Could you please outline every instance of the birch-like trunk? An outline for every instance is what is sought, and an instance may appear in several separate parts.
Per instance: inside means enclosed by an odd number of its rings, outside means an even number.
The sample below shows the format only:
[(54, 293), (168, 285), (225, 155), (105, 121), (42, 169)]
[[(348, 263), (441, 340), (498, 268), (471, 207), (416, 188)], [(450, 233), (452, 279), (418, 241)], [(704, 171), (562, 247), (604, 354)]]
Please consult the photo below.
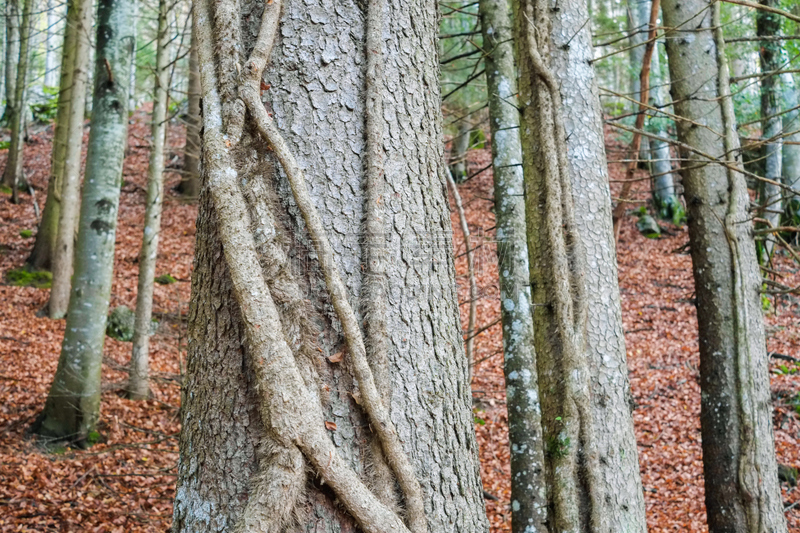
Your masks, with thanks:
[(79, 231), (75, 254), (75, 269), (63, 343), (58, 367), (43, 410), (34, 426), (34, 432), (45, 437), (89, 444), (100, 413), (101, 367), (113, 268), (115, 238), (125, 140), (128, 123), (128, 85), (131, 58), (135, 47), (132, 28), (135, 23), (134, 12), (128, 0), (99, 0), (93, 114), (87, 159), (85, 186), (82, 193)]
[(23, 171), (24, 125), (27, 109), (27, 75), (30, 56), (29, 50), (32, 21), (33, 0), (25, 0), (19, 35), (20, 35), (19, 55), (17, 63), (14, 99), (8, 105), (11, 134), (7, 161), (3, 176), (3, 184), (13, 188), (12, 202), (17, 203), (18, 187), (20, 180), (24, 180)]
[(93, 22), (94, 8), (92, 0), (74, 0), (72, 7), (75, 12), (76, 37), (74, 43), (74, 54), (70, 77), (72, 85), (69, 95), (70, 100), (66, 106), (66, 122), (64, 130), (63, 166), (61, 168), (61, 203), (59, 212), (56, 241), (52, 263), (53, 278), (48, 307), (49, 318), (58, 319), (65, 317), (70, 301), (70, 289), (73, 279), (74, 249), (75, 229), (80, 209), (80, 179), (86, 87), (88, 79), (88, 59), (90, 44), (88, 37)]
[(172, 38), (168, 31), (168, 9), (167, 0), (159, 0), (156, 69), (151, 134), (151, 148), (148, 175), (147, 194), (142, 244), (139, 257), (139, 273), (133, 342), (128, 392), (132, 399), (146, 399), (149, 394), (148, 376), (149, 346), (153, 300), (154, 283), (163, 198), (164, 149), (167, 127), (167, 114), (169, 82), (169, 44)]
[(526, 237), (524, 187), (517, 93), (517, 84), (513, 45), (513, 30), (508, 0), (480, 0), (479, 9), (483, 41), (487, 54), (484, 59), (487, 85), (492, 154), (498, 263), (508, 419), (511, 471), (512, 532), (517, 533), (546, 532), (547, 506), (541, 421), (530, 290), (528, 251)]
[[(774, 73), (782, 68), (782, 42), (767, 39), (759, 43), (761, 73), (772, 73), (761, 78), (761, 105), (763, 152), (766, 178), (780, 184), (782, 177), (783, 119), (781, 115), (781, 100), (780, 75)], [(761, 182), (760, 203), (763, 210), (760, 216), (768, 222), (767, 226), (776, 227), (780, 226), (783, 203), (782, 199), (783, 193), (781, 187), (775, 183)], [(782, 17), (777, 14), (765, 11), (757, 10), (756, 14), (757, 32), (758, 37), (775, 37), (781, 34)], [(761, 262), (768, 263), (777, 240), (773, 235), (766, 235)], [(767, 7), (778, 8), (782, 5), (778, 0), (760, 0), (760, 4)]]
[(800, 221), (800, 108), (800, 96), (792, 73), (782, 73), (781, 79), (784, 109), (794, 109), (783, 116), (783, 131), (788, 134), (782, 150), (782, 165), (783, 183), (790, 188), (792, 192), (787, 194), (785, 209), (789, 218), (788, 223), (795, 225)]
[[(749, 198), (744, 177), (739, 171), (738, 142), (719, 14), (720, 5), (712, 0), (663, 0), (664, 26), (690, 30), (669, 32), (666, 37), (676, 114), (689, 120), (677, 121), (679, 141), (725, 163), (723, 167), (694, 152), (684, 150), (681, 157), (689, 160), (682, 171), (696, 294), (700, 357), (701, 421), (706, 508), (710, 532), (775, 533), (786, 532), (774, 447), (768, 365), (760, 293), (760, 277), (748, 208)], [(698, 120), (708, 127), (695, 127)]]
[[(213, 61), (202, 61), (204, 99), (204, 186), (201, 194), (189, 329), (190, 342), (173, 531), (182, 532), (228, 531), (272, 508), (284, 531), (357, 531), (354, 519), (339, 502), (352, 496), (306, 472), (308, 448), (299, 457), (295, 446), (309, 446), (296, 432), (319, 410), (320, 417), (313, 429), (328, 428), (321, 445), (336, 447), (312, 471), (343, 463), (375, 493), (381, 493), (382, 508), (395, 508), (395, 480), (385, 478), (371, 444), (374, 438), (364, 407), (365, 388), (355, 386), (353, 352), (344, 343), (341, 323), (332, 305), (321, 269), (338, 268), (351, 306), (357, 309), (366, 282), (382, 282), (383, 299), (364, 305), (384, 307), (386, 360), (371, 361), (376, 373), (385, 375), (390, 401), (385, 405), (422, 489), (427, 531), (438, 533), (487, 531), (471, 412), (471, 396), (460, 330), (452, 251), (452, 233), (445, 189), (436, 40), (438, 17), (437, 4), (424, 0), (390, 3), (381, 12), (384, 24), (375, 47), (367, 51), (364, 4), (290, 0), (282, 8), (278, 38), (262, 81), (271, 87), (261, 93), (301, 171), (334, 253), (322, 263), (281, 165), (252, 125), (246, 124), (240, 141), (229, 134), (232, 165), (222, 166), (217, 154), (227, 148), (220, 131), (223, 116), (235, 121), (239, 62), (244, 76), (265, 2), (258, 0), (215, 3), (216, 17), (202, 16), (204, 27), (214, 22)], [(269, 371), (256, 363), (264, 349), (282, 363), (293, 358), (305, 377), (302, 387), (312, 410), (288, 417), (273, 409), (274, 419), (265, 420), (261, 406), (266, 387), (283, 387), (291, 376), (282, 373), (273, 384), (257, 383), (257, 375)], [(366, 210), (377, 207), (382, 213), (384, 275), (371, 280), (363, 275), (369, 264), (362, 223)], [(371, 88), (383, 101), (383, 111), (369, 119), (380, 123), (383, 134), (368, 145), (365, 121), (367, 52), (381, 54), (383, 75), (373, 79)], [(371, 205), (366, 205), (366, 153), (383, 152), (383, 173), (375, 176), (380, 193)], [(264, 293), (232, 286), (245, 266), (269, 292), (277, 305), (249, 306), (253, 299), (265, 301)], [(223, 219), (211, 202), (215, 204), (243, 194), (246, 202), (244, 219)], [(300, 491), (259, 492), (263, 484), (300, 475)], [(278, 330), (242, 319), (253, 314), (280, 313)], [(225, 258), (250, 249), (254, 240), (255, 263), (229, 264)], [(210, 90), (221, 94), (223, 113), (205, 96)], [(220, 178), (232, 179), (234, 187), (219, 195)], [(281, 473), (282, 479), (258, 474), (270, 465)], [(237, 4), (232, 24), (219, 10)], [(222, 235), (222, 228), (244, 223), (244, 231)], [(284, 337), (288, 343), (267, 340), (258, 335)], [(274, 408), (300, 401), (293, 395)], [(220, 246), (223, 237), (236, 246)]]
[(34, 268), (50, 270), (55, 252), (62, 198), (63, 177), (69, 129), (68, 125), (72, 92), (76, 48), (81, 20), (79, 15), (81, 3), (91, 3), (91, 0), (81, 0), (68, 2), (62, 50), (57, 110), (51, 155), (51, 166), (46, 200), (33, 249), (26, 262)]
[(62, 40), (60, 33), (61, 24), (58, 22), (62, 12), (61, 3), (57, 0), (47, 0), (46, 37), (45, 74), (43, 80), (43, 85), (47, 87), (57, 87), (59, 79), (59, 62), (60, 56), (59, 51)]
[(0, 122), (4, 124), (8, 123), (10, 117), (11, 105), (15, 98), (16, 92), (17, 67), (19, 59), (21, 12), (22, 0), (6, 0), (5, 5), (6, 33), (5, 62), (5, 109), (2, 118)]
[[(627, 4), (628, 24), (628, 30), (630, 34), (630, 45), (629, 58), (630, 62), (629, 69), (631, 98), (637, 102), (641, 101), (641, 82), (640, 78), (645, 50), (645, 44), (647, 40), (650, 15), (651, 0), (628, 0)], [(640, 165), (645, 165), (650, 160), (650, 139), (646, 137), (641, 137), (639, 153)], [(634, 114), (638, 109), (638, 104), (632, 104)], [(655, 84), (652, 78), (652, 64), (650, 88)]]
[[(611, 204), (598, 92), (591, 63), (592, 49), (586, 0), (562, 2), (558, 11), (549, 9), (549, 3), (536, 0), (530, 3), (518, 1), (515, 7), (517, 53), (520, 75), (521, 129), (525, 177), (535, 341), (542, 412), (549, 505), (554, 514), (548, 524), (549, 531), (646, 532), (645, 511), (631, 412), (629, 382), (617, 279), (616, 258), (611, 219)], [(559, 202), (543, 192), (559, 185), (545, 176), (556, 163), (560, 174), (571, 185), (576, 235), (566, 236), (566, 246), (574, 251), (583, 248), (584, 254), (573, 253), (565, 270), (579, 277), (573, 283), (554, 274), (554, 250), (544, 234), (546, 226), (555, 234), (563, 230), (559, 222), (548, 220), (545, 212), (566, 210), (550, 204)], [(566, 290), (578, 294), (573, 305), (586, 309), (585, 342), (575, 341), (574, 360), (567, 363), (562, 356), (568, 340), (555, 315), (555, 293)], [(542, 43), (549, 32), (549, 49), (539, 62), (549, 67), (551, 85), (563, 104), (558, 112), (563, 123), (563, 135), (544, 136), (555, 127), (554, 103), (534, 62), (530, 38)], [(541, 21), (549, 13), (551, 27)], [(584, 445), (590, 435), (594, 445)], [(536, 20), (536, 29), (527, 27)]]

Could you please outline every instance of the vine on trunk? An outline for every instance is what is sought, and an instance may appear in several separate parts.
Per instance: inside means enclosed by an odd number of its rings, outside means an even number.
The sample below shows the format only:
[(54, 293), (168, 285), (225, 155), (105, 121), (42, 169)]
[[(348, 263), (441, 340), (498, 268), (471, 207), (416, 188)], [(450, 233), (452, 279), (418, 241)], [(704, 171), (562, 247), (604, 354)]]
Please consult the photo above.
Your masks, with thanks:
[[(280, 15), (280, 0), (266, 3), (256, 44), (243, 68), (236, 62), (241, 44), (237, 39), (222, 47), (214, 38), (213, 30), (239, 26), (235, 0), (216, 1), (213, 12), (209, 0), (201, 0), (195, 14), (203, 93), (208, 185), (219, 220), (219, 231), (236, 298), (242, 313), (260, 401), (259, 412), (269, 433), (259, 453), (260, 467), (237, 531), (280, 531), (291, 518), (291, 512), (300, 498), (305, 480), (304, 465), (307, 460), (365, 532), (425, 532), (427, 528), (421, 487), (384, 403), (388, 393), (388, 378), (381, 362), (386, 360), (387, 341), (381, 305), (366, 305), (368, 317), (377, 319), (366, 344), (336, 265), (334, 253), (307, 187), (304, 174), (260, 99), (260, 82), (276, 37)], [(238, 143), (246, 123), (245, 108), (260, 134), (269, 144), (283, 168), (319, 258), (331, 302), (342, 326), (363, 405), (387, 463), (403, 492), (408, 528), (404, 525), (386, 494), (376, 497), (339, 455), (326, 431), (316, 383), (293, 353), (287, 338), (287, 325), (275, 302), (283, 299), (302, 304), (302, 295), (288, 272), (287, 260), (274, 241), (275, 230), (260, 246), (260, 260), (250, 228), (250, 217), (230, 149)], [(380, 108), (381, 46), (383, 0), (371, 0), (367, 20), (367, 140), (366, 219), (369, 296), (381, 290), (383, 231), (381, 210), (382, 136)], [(284, 274), (281, 291), (276, 279), (265, 280), (264, 271)], [(222, 68), (223, 78), (218, 79), (215, 59), (233, 69)], [(275, 225), (269, 215), (260, 219), (261, 225)]]
[[(556, 418), (561, 430), (557, 432), (557, 449), (550, 453), (550, 465), (553, 517), (558, 531), (576, 531), (586, 522), (592, 532), (597, 530), (602, 501), (597, 480), (598, 462), (591, 414), (589, 368), (584, 354), (588, 305), (586, 282), (586, 255), (576, 222), (565, 129), (561, 112), (561, 98), (557, 81), (548, 65), (550, 54), (551, 9), (547, 0), (528, 0), (524, 6), (528, 58), (535, 77), (532, 87), (538, 120), (540, 150), (543, 172), (544, 246), (546, 274), (550, 297), (548, 305), (553, 315), (558, 359), (556, 365), (564, 388), (559, 400), (560, 415)], [(583, 499), (588, 499), (588, 518), (584, 518)], [(580, 481), (584, 485), (585, 497), (580, 494), (577, 485)]]

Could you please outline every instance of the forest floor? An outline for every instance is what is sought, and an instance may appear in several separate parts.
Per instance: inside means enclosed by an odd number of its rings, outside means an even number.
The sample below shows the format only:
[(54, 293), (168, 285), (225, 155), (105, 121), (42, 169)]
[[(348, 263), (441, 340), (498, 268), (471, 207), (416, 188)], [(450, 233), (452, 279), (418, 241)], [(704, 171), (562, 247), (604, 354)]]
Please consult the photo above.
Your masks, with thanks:
[[(143, 402), (129, 401), (122, 395), (132, 345), (107, 338), (104, 351), (101, 441), (86, 451), (44, 446), (26, 437), (26, 430), (43, 406), (57, 363), (65, 323), (37, 316), (49, 297), (47, 290), (8, 285), (5, 273), (22, 265), (32, 248), (37, 221), (31, 196), (23, 193), (20, 205), (11, 204), (7, 193), (0, 193), (0, 418), (0, 531), (164, 532), (170, 525), (175, 482), (179, 425), (180, 375), (185, 365), (186, 327), (197, 208), (170, 191), (180, 178), (174, 172), (169, 176), (156, 275), (171, 274), (178, 282), (156, 286), (154, 305), (160, 325), (151, 342), (154, 399)], [(699, 416), (698, 355), (691, 261), (684, 249), (688, 239), (685, 228), (663, 225), (669, 233), (655, 241), (640, 236), (631, 217), (623, 225), (618, 251), (621, 294), (632, 391), (636, 406), (634, 415), (649, 524), (651, 532), (705, 531)], [(486, 500), (493, 532), (510, 531), (509, 457), (500, 328), (497, 324), (476, 337), (474, 395), (484, 488), (498, 500)], [(143, 218), (148, 147), (147, 115), (138, 112), (130, 132), (130, 151), (124, 170), (111, 305), (135, 307), (137, 265)], [(488, 170), (460, 187), (473, 236), (479, 285), (478, 326), (492, 324), (499, 316), (497, 268), (493, 243), (492, 176)], [(773, 359), (771, 366), (775, 434), (779, 462), (800, 468), (799, 366)], [(772, 300), (766, 317), (769, 351), (800, 358), (800, 299), (783, 295)], [(25, 170), (42, 208), (47, 185), (52, 131), (48, 129), (32, 135), (25, 151)], [(453, 217), (460, 301), (469, 301), (463, 240), (455, 212)], [(170, 129), (168, 166), (179, 167), (183, 138), (179, 127)], [(777, 258), (782, 269), (793, 272), (782, 282), (793, 287), (800, 282), (800, 271), (784, 257)], [(474, 150), (469, 158), (472, 171), (485, 167), (491, 159), (488, 150)], [(786, 512), (792, 531), (800, 532), (800, 503)], [(783, 484), (785, 505), (800, 501), (800, 490)], [(646, 181), (635, 192), (641, 199), (647, 198)], [(611, 167), (612, 180), (622, 178), (622, 169)], [(0, 169), (5, 165), (5, 152), (0, 152)], [(622, 146), (611, 142), (608, 149), (618, 151)], [(461, 306), (465, 324), (468, 305)]]

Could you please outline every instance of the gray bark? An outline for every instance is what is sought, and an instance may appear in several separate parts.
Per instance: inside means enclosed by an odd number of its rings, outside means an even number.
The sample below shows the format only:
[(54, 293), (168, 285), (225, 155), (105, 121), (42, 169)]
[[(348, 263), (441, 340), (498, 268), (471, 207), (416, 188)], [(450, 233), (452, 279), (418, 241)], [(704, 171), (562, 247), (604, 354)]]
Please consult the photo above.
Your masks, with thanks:
[(456, 136), (453, 139), (451, 144), (450, 167), (450, 171), (455, 182), (460, 183), (464, 182), (467, 177), (467, 168), (468, 170), (467, 157), (468, 151), (470, 147), (470, 140), (472, 128), (472, 124), (469, 117), (464, 117), (459, 122)]
[(533, 322), (530, 291), (528, 250), (526, 239), (524, 188), (516, 74), (513, 46), (513, 31), (508, 0), (482, 0), (479, 5), (484, 46), (488, 53), (484, 59), (487, 83), (491, 136), (498, 262), (509, 434), (511, 478), (512, 532), (517, 533), (546, 532), (547, 501), (544, 477), (544, 455), (536, 362), (533, 334)]
[(169, 73), (169, 45), (171, 37), (168, 31), (168, 9), (167, 0), (159, 0), (156, 69), (151, 134), (151, 148), (149, 165), (145, 217), (142, 244), (139, 257), (139, 270), (138, 287), (128, 394), (133, 399), (146, 399), (149, 394), (149, 345), (153, 300), (153, 291), (160, 229), (163, 193), (164, 149), (167, 126), (167, 117)]
[(800, 96), (792, 74), (785, 73), (781, 75), (783, 94), (783, 104), (785, 109), (795, 109), (783, 115), (783, 130), (787, 135), (782, 151), (782, 165), (783, 183), (789, 187), (793, 192), (788, 194), (785, 207), (789, 222), (795, 225), (800, 221), (800, 110), (796, 109), (800, 106)]
[(61, 3), (56, 0), (47, 0), (47, 16), (45, 70), (43, 81), (44, 86), (51, 87), (57, 87), (59, 79), (59, 61), (60, 57), (59, 50), (62, 39), (59, 33), (61, 25), (59, 21), (61, 14)]
[[(546, 58), (560, 91), (565, 138), (553, 140), (557, 143), (567, 141), (566, 165), (572, 191), (579, 242), (585, 250), (585, 300), (588, 316), (585, 326), (585, 343), (578, 356), (588, 370), (590, 386), (590, 416), (588, 432), (593, 433), (594, 449), (582, 450), (582, 461), (596, 460), (593, 487), (587, 487), (587, 479), (578, 475), (567, 488), (581, 507), (573, 510), (575, 531), (646, 532), (643, 497), (629, 400), (630, 396), (611, 220), (611, 204), (598, 93), (591, 64), (592, 50), (589, 28), (583, 25), (588, 16), (585, 0), (560, 4), (560, 10), (552, 13), (550, 53)], [(535, 66), (528, 53), (525, 23), (531, 16), (522, 11), (526, 6), (517, 4), (515, 10), (520, 78), (520, 99), (523, 105), (522, 126), (523, 159), (526, 181), (526, 202), (536, 345), (548, 481), (550, 505), (554, 505), (554, 495), (566, 487), (554, 487), (552, 465), (579, 442), (566, 442), (561, 431), (569, 423), (556, 408), (566, 380), (581, 379), (572, 375), (559, 378), (557, 369), (561, 364), (551, 358), (558, 349), (553, 340), (560, 332), (553, 329), (552, 307), (543, 304), (551, 302), (552, 294), (541, 275), (548, 266), (549, 250), (541, 244), (536, 221), (543, 222), (543, 210), (549, 207), (540, 203), (535, 178), (542, 175), (545, 150), (539, 142), (540, 125), (548, 120), (540, 114), (539, 104), (549, 107), (549, 101), (533, 101)], [(550, 531), (558, 531), (558, 526), (550, 521)], [(576, 392), (586, 393), (576, 386)]]
[[(641, 101), (641, 83), (640, 76), (648, 33), (648, 24), (650, 16), (651, 0), (627, 0), (628, 30), (631, 34), (630, 39), (630, 46), (634, 46), (629, 52), (630, 64), (629, 68), (631, 97), (637, 102)], [(640, 142), (639, 158), (642, 163), (649, 161), (650, 153), (650, 139), (643, 137)], [(633, 104), (633, 111), (636, 112), (637, 105)], [(651, 76), (651, 87), (655, 84)]]
[[(72, 60), (70, 80), (69, 102), (66, 106), (66, 124), (62, 125), (64, 135), (63, 164), (60, 168), (61, 174), (60, 205), (58, 217), (57, 233), (52, 264), (53, 279), (48, 308), (50, 318), (57, 319), (63, 318), (68, 309), (73, 270), (75, 229), (80, 211), (80, 179), (86, 87), (88, 79), (88, 59), (90, 45), (88, 35), (92, 26), (94, 10), (91, 0), (74, 0), (72, 5), (76, 18), (74, 22), (76, 32), (72, 57), (68, 58)], [(54, 160), (54, 165), (59, 163)]]
[(44, 409), (34, 427), (37, 434), (52, 438), (88, 443), (99, 416), (101, 386), (100, 375), (107, 314), (111, 288), (115, 238), (124, 146), (128, 122), (128, 76), (135, 43), (131, 31), (135, 21), (132, 6), (127, 0), (101, 0), (98, 8), (97, 43), (93, 113), (87, 160), (85, 186), (82, 193), (80, 222), (75, 255), (75, 268), (64, 339), (58, 366)]
[[(783, 119), (780, 115), (781, 108), (780, 75), (769, 75), (761, 79), (761, 105), (763, 150), (765, 169), (765, 178), (780, 183), (782, 178)], [(778, 185), (763, 181), (760, 193), (760, 204), (766, 210), (760, 215), (773, 227), (780, 226), (782, 207), (782, 188)], [(782, 45), (781, 41), (767, 40), (760, 43), (759, 52), (761, 72), (772, 72), (782, 68)], [(777, 14), (759, 10), (756, 14), (757, 34), (761, 37), (769, 37), (780, 35), (782, 18)], [(772, 254), (776, 241), (774, 236), (768, 235), (764, 243), (762, 262), (767, 263)], [(760, 0), (760, 4), (774, 8), (780, 7), (780, 2), (775, 0)]]
[(19, 55), (17, 63), (14, 99), (6, 108), (9, 113), (9, 119), (11, 132), (10, 137), (10, 143), (7, 161), (3, 176), (3, 184), (13, 188), (12, 202), (17, 203), (18, 185), (20, 180), (24, 180), (23, 171), (24, 125), (27, 113), (27, 77), (30, 54), (30, 40), (32, 21), (33, 0), (25, 0), (19, 35), (20, 36)]
[(21, 12), (22, 0), (6, 0), (5, 5), (6, 38), (5, 57), (5, 101), (6, 105), (1, 122), (6, 123), (9, 119), (9, 107), (15, 98), (16, 90), (17, 68), (19, 59)]
[[(391, 380), (391, 417), (423, 488), (429, 532), (487, 530), (477, 465), (466, 362), (461, 342), (452, 258), (452, 237), (443, 174), (436, 47), (437, 11), (433, 4), (419, 0), (386, 7), (383, 36), (384, 76), (377, 87), (383, 97), (385, 168), (381, 186), (386, 217), (386, 328), (393, 333), (388, 341), (387, 362)], [(232, 293), (232, 284), (217, 230), (217, 217), (205, 187), (201, 197), (190, 322), (190, 343), (174, 531), (230, 531), (242, 517), (248, 499), (260, 497), (257, 473), (270, 459), (265, 440), (283, 421), (265, 429), (251, 356), (257, 346), (242, 342), (246, 331), (251, 339), (255, 329), (241, 319), (242, 313)], [(264, 79), (272, 88), (264, 92), (280, 131), (307, 177), (310, 193), (328, 234), (351, 301), (362, 291), (364, 251), (362, 245), (365, 86), (364, 19), (359, 4), (289, 1), (283, 8), (279, 39)], [(291, 261), (293, 282), (302, 299), (279, 306), (284, 332), (327, 420), (336, 424), (329, 434), (336, 451), (330, 459), (336, 465), (340, 458), (370, 486), (380, 482), (371, 467), (370, 425), (356, 399), (349, 354), (337, 364), (325, 360), (343, 350), (341, 325), (331, 307), (312, 242), (300, 217), (285, 175), (253, 128), (247, 128), (233, 152), (239, 186), (247, 199), (253, 237), (235, 236), (242, 242), (255, 238), (268, 287), (280, 305), (282, 281), (287, 271), (270, 271), (270, 251), (276, 239)], [(237, 22), (218, 38), (216, 64), (201, 62), (204, 78), (218, 68), (224, 113), (235, 110), (235, 96), (227, 90), (237, 78), (235, 63), (244, 60), (252, 46), (264, 2), (243, 0)], [(287, 531), (354, 531), (354, 521), (338, 504), (328, 488), (308, 479), (296, 510), (303, 518), (286, 526)], [(208, 124), (214, 121), (204, 100), (205, 143), (210, 142)], [(273, 505), (284, 502), (284, 493), (264, 495)], [(204, 173), (220, 163), (207, 158)], [(243, 47), (235, 42), (241, 32)]]
[[(80, 3), (68, 2), (60, 72), (59, 91), (51, 157), (51, 165), (47, 196), (34, 246), (27, 263), (37, 269), (50, 269), (55, 252), (62, 198), (63, 177), (69, 129), (68, 125), (73, 82), (72, 80), (80, 19), (78, 6)], [(92, 0), (84, 0), (85, 4)]]
[[(689, 159), (683, 175), (697, 304), (700, 357), (701, 421), (706, 507), (710, 532), (774, 533), (786, 531), (773, 440), (768, 366), (759, 288), (760, 279), (748, 209), (749, 198), (743, 174), (730, 169), (739, 167), (741, 161), (730, 159), (725, 166), (708, 162), (694, 153), (684, 151), (681, 157)], [(664, 23), (668, 28), (684, 28), (691, 19), (691, 31), (669, 33), (666, 38), (676, 115), (695, 121), (701, 120), (709, 128), (697, 127), (687, 121), (678, 121), (678, 138), (682, 143), (722, 160), (725, 153), (737, 154), (738, 140), (728, 84), (729, 75), (720, 30), (719, 4), (709, 0), (663, 0)]]

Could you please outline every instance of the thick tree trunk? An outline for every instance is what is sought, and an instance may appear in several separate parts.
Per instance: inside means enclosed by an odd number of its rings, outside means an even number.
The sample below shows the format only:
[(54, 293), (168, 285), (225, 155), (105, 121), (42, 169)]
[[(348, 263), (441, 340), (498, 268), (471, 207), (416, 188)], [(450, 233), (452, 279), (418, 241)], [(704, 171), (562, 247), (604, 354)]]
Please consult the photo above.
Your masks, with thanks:
[(20, 180), (24, 180), (23, 171), (24, 126), (27, 110), (27, 75), (30, 56), (29, 50), (32, 20), (33, 0), (25, 0), (20, 31), (20, 41), (14, 99), (8, 106), (11, 134), (7, 161), (3, 176), (3, 184), (13, 188), (12, 201), (17, 204), (18, 186)]
[[(765, 177), (774, 182), (781, 183), (782, 175), (783, 120), (780, 114), (781, 108), (780, 75), (774, 74), (761, 78), (761, 105), (763, 150), (763, 156), (765, 160)], [(768, 221), (768, 226), (776, 227), (780, 226), (783, 193), (781, 187), (773, 183), (762, 182), (760, 193), (760, 203), (763, 210), (761, 217)], [(759, 52), (761, 72), (773, 72), (782, 69), (782, 42), (772, 40), (765, 40), (760, 43)], [(758, 37), (772, 37), (780, 35), (782, 18), (777, 14), (765, 11), (756, 10), (757, 33)], [(767, 263), (772, 254), (776, 241), (775, 236), (767, 235), (761, 261)], [(780, 7), (781, 3), (777, 0), (760, 0), (761, 5), (774, 8)]]
[[(273, 147), (293, 173), (301, 168), (333, 251), (331, 257), (309, 235), (283, 168), (252, 125), (246, 125), (241, 141), (228, 134), (234, 168), (219, 157), (228, 149), (223, 133), (237, 127), (236, 85), (240, 78), (234, 65), (242, 61), (243, 77), (254, 65), (249, 60), (264, 1), (242, 0), (233, 20), (226, 18), (228, 2), (216, 4), (216, 16), (195, 12), (198, 35), (216, 22), (214, 43), (206, 43), (217, 52), (211, 62), (203, 59), (205, 186), (201, 194), (174, 532), (231, 531), (274, 508), (273, 520), (287, 531), (354, 531), (357, 526), (347, 510), (355, 493), (344, 491), (328, 468), (350, 470), (380, 495), (380, 503), (360, 511), (392, 514), (397, 505), (393, 478), (387, 478), (370, 430), (383, 431), (363, 411), (372, 390), (359, 377), (363, 369), (342, 337), (344, 326), (350, 336), (353, 325), (339, 320), (342, 302), (335, 306), (325, 289), (331, 268), (341, 273), (349, 299), (355, 304), (368, 282), (382, 282), (384, 297), (378, 303), (390, 335), (382, 340), (386, 360), (370, 364), (392, 400), (386, 406), (424, 494), (424, 517), (431, 532), (487, 531), (472, 423), (470, 388), (460, 333), (453, 265), (452, 238), (444, 177), (435, 36), (438, 22), (436, 4), (419, 0), (384, 7), (385, 28), (370, 32), (383, 74), (370, 79), (372, 95), (383, 99), (383, 111), (369, 117), (383, 132), (378, 138), (365, 130), (367, 60), (363, 9), (358, 4), (290, 1), (284, 6), (278, 32), (280, 37), (263, 80), (272, 87), (264, 92), (286, 146)], [(382, 211), (384, 273), (377, 280), (364, 277), (373, 260), (361, 244), (375, 236), (361, 231), (365, 211)], [(368, 172), (380, 192), (366, 205), (364, 170), (376, 162), (364, 154), (385, 151), (384, 173)], [(273, 386), (291, 386), (299, 394), (271, 404), (265, 418), (265, 395)], [(272, 383), (260, 381), (272, 367), (258, 363), (268, 351), (275, 363), (291, 370)], [(241, 90), (253, 111), (261, 111), (260, 121), (270, 118), (252, 101), (260, 76)], [(280, 315), (276, 329), (243, 317)], [(241, 194), (247, 205), (243, 218), (228, 218)], [(284, 418), (285, 407), (304, 403), (311, 410)], [(230, 263), (237, 254), (257, 255), (255, 262)], [(249, 269), (255, 284), (242, 287), (242, 269)], [(287, 162), (285, 148), (298, 159), (297, 167)], [(229, 227), (244, 224), (245, 231), (229, 234)], [(307, 476), (304, 463), (311, 463), (315, 475)], [(314, 450), (336, 447), (318, 458)], [(275, 492), (261, 490), (281, 484)]]
[(151, 148), (148, 175), (147, 195), (143, 237), (139, 258), (139, 274), (135, 321), (128, 393), (132, 399), (146, 399), (149, 394), (148, 374), (149, 346), (153, 299), (153, 290), (160, 229), (163, 193), (164, 149), (167, 126), (167, 114), (169, 82), (169, 45), (171, 37), (168, 31), (168, 9), (167, 0), (159, 0), (156, 68), (151, 134)]
[(75, 10), (77, 31), (75, 40), (74, 61), (71, 70), (72, 88), (70, 92), (70, 101), (67, 107), (63, 157), (64, 161), (61, 169), (61, 202), (59, 213), (56, 242), (52, 264), (53, 279), (48, 308), (50, 318), (56, 319), (63, 318), (70, 303), (70, 290), (73, 272), (75, 228), (80, 208), (80, 178), (85, 104), (83, 100), (85, 96), (89, 69), (87, 61), (90, 45), (88, 38), (93, 19), (94, 9), (91, 0), (75, 0), (72, 6)]
[(64, 339), (58, 366), (44, 409), (34, 425), (34, 431), (42, 436), (84, 444), (89, 443), (100, 413), (100, 374), (112, 277), (114, 249), (123, 159), (123, 150), (128, 124), (128, 77), (132, 55), (135, 45), (131, 29), (135, 23), (132, 6), (127, 0), (100, 0), (98, 12), (94, 110), (87, 157), (86, 182), (82, 195), (80, 223), (75, 256), (75, 268)]
[(542, 412), (549, 505), (552, 512), (548, 526), (550, 531), (645, 532), (644, 504), (630, 406), (630, 397), (611, 219), (611, 208), (598, 95), (591, 64), (592, 51), (585, 0), (561, 3), (559, 11), (551, 11), (549, 1), (518, 2), (515, 13), (520, 79), (520, 101), (526, 103), (522, 111), (522, 138), (535, 336)]
[(504, 371), (506, 382), (511, 470), (512, 532), (517, 533), (546, 532), (547, 506), (541, 421), (541, 408), (538, 398), (538, 380), (534, 347), (528, 252), (526, 238), (524, 187), (516, 74), (513, 46), (513, 31), (508, 0), (482, 0), (479, 5), (484, 46), (488, 53), (484, 58), (489, 102), (489, 116), (492, 144), (496, 230), (504, 356)]
[(17, 68), (19, 57), (21, 12), (22, 0), (6, 0), (5, 7), (6, 29), (5, 68), (5, 98), (6, 106), (2, 117), (0, 123), (7, 124), (10, 117), (10, 107), (15, 98), (16, 90)]
[[(689, 159), (683, 174), (696, 295), (700, 348), (701, 422), (707, 517), (710, 532), (773, 533), (786, 531), (773, 442), (770, 392), (759, 286), (760, 279), (748, 210), (749, 199), (744, 176), (735, 170), (742, 162), (737, 160), (738, 139), (728, 83), (729, 77), (717, 3), (712, 0), (663, 0), (664, 23), (669, 28), (691, 28), (690, 32), (670, 32), (666, 37), (675, 113), (690, 120), (678, 122), (678, 138), (682, 143), (724, 161), (726, 166), (712, 163), (693, 152), (684, 152), (681, 157)], [(695, 121), (701, 121), (707, 127), (695, 127)]]
[(184, 167), (181, 181), (177, 191), (189, 198), (197, 198), (200, 192), (201, 152), (202, 148), (200, 135), (201, 127), (201, 94), (199, 69), (194, 31), (192, 31), (192, 41), (189, 59), (189, 66), (187, 90), (188, 106), (186, 124), (186, 142), (184, 150)]

